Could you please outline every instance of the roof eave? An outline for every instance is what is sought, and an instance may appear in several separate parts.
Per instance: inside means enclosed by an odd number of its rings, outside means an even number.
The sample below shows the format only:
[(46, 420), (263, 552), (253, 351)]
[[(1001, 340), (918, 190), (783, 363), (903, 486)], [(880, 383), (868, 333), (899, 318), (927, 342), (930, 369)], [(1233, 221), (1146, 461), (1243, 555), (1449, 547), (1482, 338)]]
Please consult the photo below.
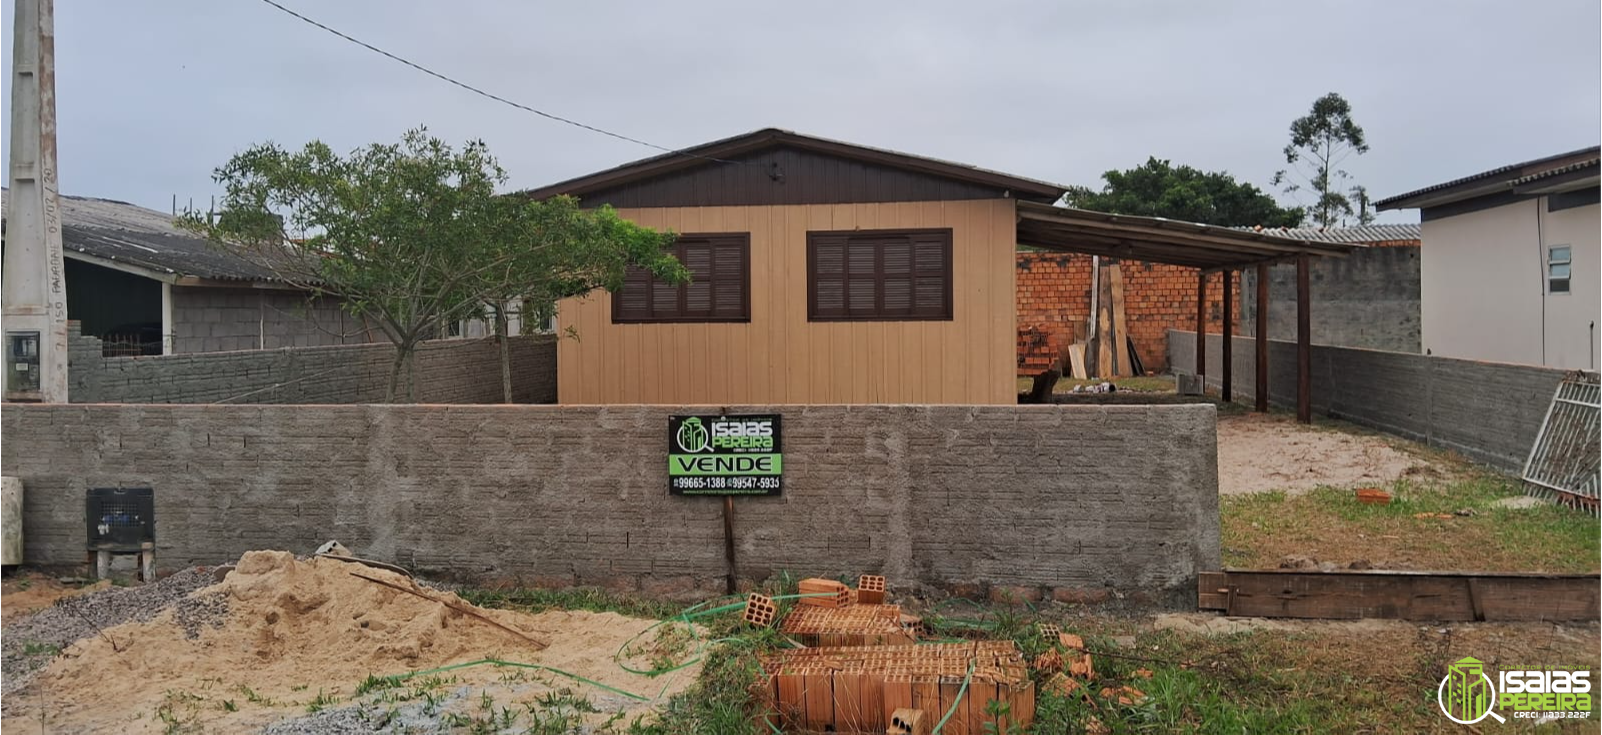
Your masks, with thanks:
[(623, 182), (654, 177), (703, 164), (709, 159), (726, 159), (773, 145), (781, 145), (847, 157), (912, 170), (931, 175), (975, 182), (1005, 190), (1015, 198), (1033, 201), (1054, 202), (1068, 191), (1065, 186), (929, 158), (808, 136), (777, 128), (766, 128), (754, 132), (632, 162), (591, 174), (518, 193), (533, 199), (542, 199), (564, 194), (578, 196)]

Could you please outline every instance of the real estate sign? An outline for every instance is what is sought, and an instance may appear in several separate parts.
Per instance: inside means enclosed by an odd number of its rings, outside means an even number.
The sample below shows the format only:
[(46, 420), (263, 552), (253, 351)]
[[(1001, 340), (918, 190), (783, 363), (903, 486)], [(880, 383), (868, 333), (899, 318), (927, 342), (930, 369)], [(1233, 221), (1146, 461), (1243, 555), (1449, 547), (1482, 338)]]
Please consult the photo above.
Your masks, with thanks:
[(733, 416), (669, 416), (669, 489), (673, 495), (779, 495), (782, 487), (782, 459), (779, 415), (737, 415)]

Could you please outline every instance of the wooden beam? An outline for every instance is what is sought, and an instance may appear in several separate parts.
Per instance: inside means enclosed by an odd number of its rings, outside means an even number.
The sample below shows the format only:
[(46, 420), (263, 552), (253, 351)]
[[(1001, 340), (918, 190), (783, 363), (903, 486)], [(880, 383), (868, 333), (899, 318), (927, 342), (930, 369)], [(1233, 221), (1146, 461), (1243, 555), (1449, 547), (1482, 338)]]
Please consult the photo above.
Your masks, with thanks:
[(1198, 281), (1196, 321), (1196, 344), (1195, 357), (1196, 361), (1195, 370), (1201, 391), (1205, 394), (1206, 343), (1205, 338), (1206, 330), (1205, 315), (1206, 285), (1207, 275), (1203, 272), (1198, 272)]
[(1301, 423), (1311, 423), (1312, 414), (1311, 403), (1311, 356), (1310, 333), (1310, 256), (1303, 255), (1298, 257), (1296, 265), (1297, 281), (1297, 420)]
[(1249, 251), (1294, 254), (1309, 253), (1342, 257), (1354, 249), (1349, 245), (1291, 240), (1284, 242), (1250, 231), (1232, 231), (1228, 234), (1215, 234), (1198, 229), (1206, 226), (1172, 220), (1167, 222), (1167, 226), (1155, 226), (1122, 220), (1112, 221), (1088, 218), (1085, 214), (1037, 211), (1039, 207), (1019, 206), (1022, 219), (1055, 223), (1074, 228), (1099, 231), (1113, 237), (1128, 237), (1132, 235), (1144, 235), (1155, 241), (1207, 244), (1236, 253)]
[(1378, 570), (1319, 572), (1288, 570), (1230, 570), (1198, 574), (1198, 608), (1227, 610), (1229, 615), (1330, 619), (1390, 618), (1408, 620), (1457, 621), (1595, 621), (1599, 614), (1599, 599), (1602, 595), (1602, 578), (1594, 574), (1573, 575), (1455, 572), (1403, 572)]
[(1255, 412), (1266, 413), (1269, 409), (1269, 364), (1268, 357), (1269, 343), (1268, 338), (1269, 320), (1269, 267), (1265, 264), (1257, 265), (1255, 332)]
[(1222, 347), (1221, 358), (1222, 362), (1221, 391), (1222, 400), (1227, 403), (1232, 401), (1232, 341), (1233, 337), (1232, 274), (1230, 270), (1223, 270), (1222, 275), (1222, 319)]

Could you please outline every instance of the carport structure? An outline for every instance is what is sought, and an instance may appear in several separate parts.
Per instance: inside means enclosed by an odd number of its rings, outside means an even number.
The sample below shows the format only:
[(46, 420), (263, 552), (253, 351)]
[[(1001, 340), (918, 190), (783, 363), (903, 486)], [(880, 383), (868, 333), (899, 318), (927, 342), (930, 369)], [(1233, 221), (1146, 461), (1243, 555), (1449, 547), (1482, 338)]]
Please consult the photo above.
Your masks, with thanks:
[(1229, 294), (1235, 273), (1250, 267), (1257, 270), (1257, 287), (1255, 410), (1266, 413), (1269, 404), (1267, 314), (1269, 306), (1268, 269), (1273, 264), (1295, 262), (1297, 271), (1297, 418), (1302, 423), (1311, 422), (1310, 264), (1312, 257), (1343, 257), (1363, 245), (1307, 241), (1251, 230), (1214, 226), (1159, 218), (1101, 213), (1019, 200), (1017, 204), (1017, 243), (1023, 245), (1054, 251), (1169, 264), (1197, 269), (1196, 372), (1205, 385), (1206, 355), (1206, 305), (1208, 278), (1213, 272), (1222, 273), (1223, 298), (1221, 387), (1223, 400), (1232, 401), (1232, 370), (1233, 308)]

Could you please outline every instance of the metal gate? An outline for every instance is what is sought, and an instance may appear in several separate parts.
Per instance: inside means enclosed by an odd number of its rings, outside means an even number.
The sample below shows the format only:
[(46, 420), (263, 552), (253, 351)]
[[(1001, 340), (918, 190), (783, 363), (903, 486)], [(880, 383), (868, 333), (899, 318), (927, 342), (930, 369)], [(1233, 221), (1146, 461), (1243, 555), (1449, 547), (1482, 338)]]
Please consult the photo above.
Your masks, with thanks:
[(1602, 463), (1602, 388), (1596, 375), (1576, 372), (1569, 375), (1559, 384), (1523, 471), (1522, 478), (1531, 494), (1552, 498), (1562, 504), (1586, 509), (1596, 515), (1599, 508), (1599, 467)]

